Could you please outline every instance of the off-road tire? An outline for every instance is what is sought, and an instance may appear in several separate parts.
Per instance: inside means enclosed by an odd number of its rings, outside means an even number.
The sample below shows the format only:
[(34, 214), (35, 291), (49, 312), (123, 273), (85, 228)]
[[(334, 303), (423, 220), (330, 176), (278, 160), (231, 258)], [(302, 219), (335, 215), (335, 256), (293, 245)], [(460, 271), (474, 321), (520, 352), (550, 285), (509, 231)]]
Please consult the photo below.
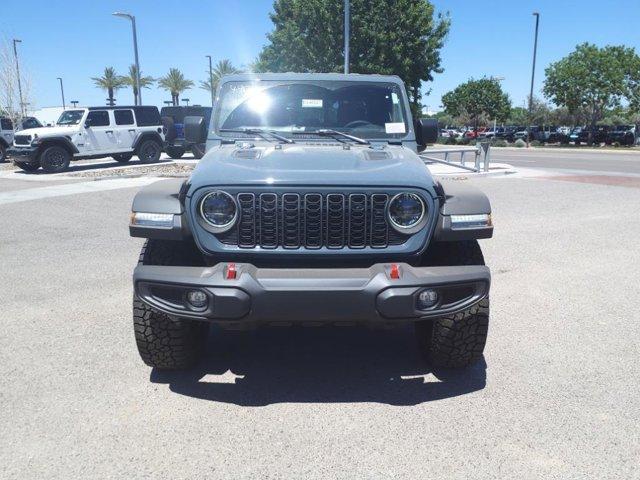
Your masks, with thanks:
[[(200, 359), (206, 340), (209, 328), (208, 324), (194, 320), (188, 320), (174, 319), (144, 303), (134, 293), (133, 302), (133, 312), (134, 334), (138, 350), (142, 359), (148, 366), (162, 370), (174, 370), (188, 368), (194, 364)], [(171, 243), (176, 244), (178, 242), (147, 241), (142, 249), (139, 262), (147, 264), (166, 265), (174, 264), (175, 259)]]
[(16, 166), (24, 171), (29, 172), (33, 172), (39, 169), (41, 164), (37, 163), (30, 163), (14, 161), (14, 163)]
[(39, 164), (46, 173), (57, 173), (64, 172), (69, 166), (71, 159), (71, 154), (64, 148), (58, 145), (54, 145), (44, 149), (39, 156)]
[(205, 144), (193, 144), (191, 148), (192, 153), (195, 159), (199, 159), (198, 160), (202, 158), (206, 152), (205, 148)]
[[(423, 354), (432, 365), (438, 367), (459, 368), (468, 366), (481, 359), (487, 338), (489, 319), (489, 299), (487, 298), (462, 312), (425, 321), (415, 322), (415, 329), (420, 349)], [(445, 242), (432, 244), (423, 259), (423, 264), (433, 266), (456, 265), (484, 265), (484, 259), (477, 241), (466, 241), (462, 242)]]
[(185, 153), (185, 149), (181, 147), (170, 146), (166, 146), (165, 150), (168, 155), (173, 159), (177, 159), (181, 158), (184, 154)]
[(120, 163), (126, 163), (130, 161), (133, 156), (133, 154), (128, 154), (124, 153), (126, 154), (120, 154), (112, 155), (112, 158), (116, 161)]
[(139, 146), (136, 152), (136, 154), (143, 163), (156, 163), (159, 161), (162, 150), (162, 146), (157, 142), (159, 141), (148, 139), (150, 140), (144, 140)]

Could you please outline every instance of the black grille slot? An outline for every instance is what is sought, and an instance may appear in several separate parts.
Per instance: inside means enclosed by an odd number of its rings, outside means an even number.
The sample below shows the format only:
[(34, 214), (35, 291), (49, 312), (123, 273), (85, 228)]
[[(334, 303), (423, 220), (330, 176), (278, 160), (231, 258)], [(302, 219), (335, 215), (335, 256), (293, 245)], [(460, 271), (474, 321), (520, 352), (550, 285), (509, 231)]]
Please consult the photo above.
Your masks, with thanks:
[(322, 196), (319, 194), (306, 194), (304, 198), (305, 235), (305, 245), (307, 248), (316, 249), (321, 247), (323, 242), (322, 227), (323, 227), (322, 210)]
[(345, 225), (345, 198), (343, 194), (329, 194), (326, 198), (327, 224), (327, 234), (326, 243), (328, 248), (340, 248), (344, 247)]
[(364, 248), (366, 244), (367, 207), (367, 198), (365, 194), (351, 194), (349, 197), (349, 210), (348, 217), (349, 221), (348, 230), (348, 243), (350, 248)]
[(371, 197), (371, 234), (370, 245), (374, 248), (385, 248), (388, 244), (388, 227), (386, 217), (386, 209), (388, 198), (387, 194), (373, 194)]
[(253, 248), (256, 244), (256, 236), (255, 195), (252, 193), (242, 193), (237, 196), (240, 213), (240, 218), (238, 226), (238, 243), (240, 247), (247, 248)]
[(29, 145), (31, 141), (31, 137), (28, 135), (15, 135), (14, 138), (14, 143), (17, 145)]
[(300, 232), (301, 228), (300, 221), (300, 197), (298, 194), (289, 193), (282, 195), (282, 245), (286, 248), (298, 248), (300, 245)]
[(278, 223), (277, 219), (278, 215), (278, 201), (276, 194), (270, 193), (264, 193), (259, 196), (260, 208), (260, 246), (264, 248), (276, 248), (278, 245)]

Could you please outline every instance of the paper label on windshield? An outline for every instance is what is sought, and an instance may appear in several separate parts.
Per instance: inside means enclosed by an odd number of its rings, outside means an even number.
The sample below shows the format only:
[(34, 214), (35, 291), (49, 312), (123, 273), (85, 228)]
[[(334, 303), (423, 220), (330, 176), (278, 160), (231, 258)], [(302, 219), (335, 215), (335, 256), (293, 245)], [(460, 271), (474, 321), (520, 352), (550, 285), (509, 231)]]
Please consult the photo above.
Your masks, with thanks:
[(406, 133), (406, 130), (404, 122), (394, 122), (390, 123), (385, 123), (385, 132), (388, 134), (399, 134)]
[(302, 99), (302, 107), (305, 108), (322, 108), (323, 106), (323, 100), (321, 99)]

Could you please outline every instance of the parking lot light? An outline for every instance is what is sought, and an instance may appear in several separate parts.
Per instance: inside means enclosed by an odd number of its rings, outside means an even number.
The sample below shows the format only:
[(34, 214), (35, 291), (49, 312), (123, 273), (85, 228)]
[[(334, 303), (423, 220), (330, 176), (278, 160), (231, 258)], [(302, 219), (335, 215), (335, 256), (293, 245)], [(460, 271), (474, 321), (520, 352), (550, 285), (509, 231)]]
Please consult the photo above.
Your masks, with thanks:
[(133, 39), (134, 50), (136, 71), (136, 85), (137, 95), (133, 102), (137, 105), (142, 105), (141, 91), (140, 84), (140, 71), (138, 52), (136, 27), (135, 16), (131, 15), (127, 13), (119, 12), (114, 12), (113, 15), (116, 16), (129, 19), (132, 23)]

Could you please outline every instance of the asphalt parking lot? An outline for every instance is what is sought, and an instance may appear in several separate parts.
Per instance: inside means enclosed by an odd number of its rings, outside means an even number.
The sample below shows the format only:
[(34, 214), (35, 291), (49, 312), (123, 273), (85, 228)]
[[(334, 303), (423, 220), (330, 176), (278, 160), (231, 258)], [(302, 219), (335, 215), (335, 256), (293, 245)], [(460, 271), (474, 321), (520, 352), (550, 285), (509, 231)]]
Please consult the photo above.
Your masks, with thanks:
[[(132, 199), (143, 179), (126, 179), (116, 188), (77, 189), (65, 195), (24, 194), (21, 201), (3, 202), (2, 194), (80, 182), (67, 180), (49, 183), (0, 178), (0, 360), (4, 368), (0, 380), (0, 478), (17, 478), (377, 478), (637, 478), (640, 461), (640, 323), (638, 319), (640, 248), (640, 181), (633, 171), (601, 168), (542, 166), (534, 159), (517, 175), (471, 179), (463, 175), (457, 181), (471, 181), (489, 194), (494, 209), (495, 237), (481, 243), (493, 275), (490, 333), (484, 361), (465, 372), (433, 371), (418, 355), (410, 328), (378, 330), (357, 327), (267, 328), (252, 332), (212, 331), (207, 359), (191, 371), (173, 374), (153, 372), (138, 359), (131, 326), (131, 274), (143, 241), (128, 237), (127, 223)], [(508, 152), (501, 152), (499, 162), (509, 162)]]

